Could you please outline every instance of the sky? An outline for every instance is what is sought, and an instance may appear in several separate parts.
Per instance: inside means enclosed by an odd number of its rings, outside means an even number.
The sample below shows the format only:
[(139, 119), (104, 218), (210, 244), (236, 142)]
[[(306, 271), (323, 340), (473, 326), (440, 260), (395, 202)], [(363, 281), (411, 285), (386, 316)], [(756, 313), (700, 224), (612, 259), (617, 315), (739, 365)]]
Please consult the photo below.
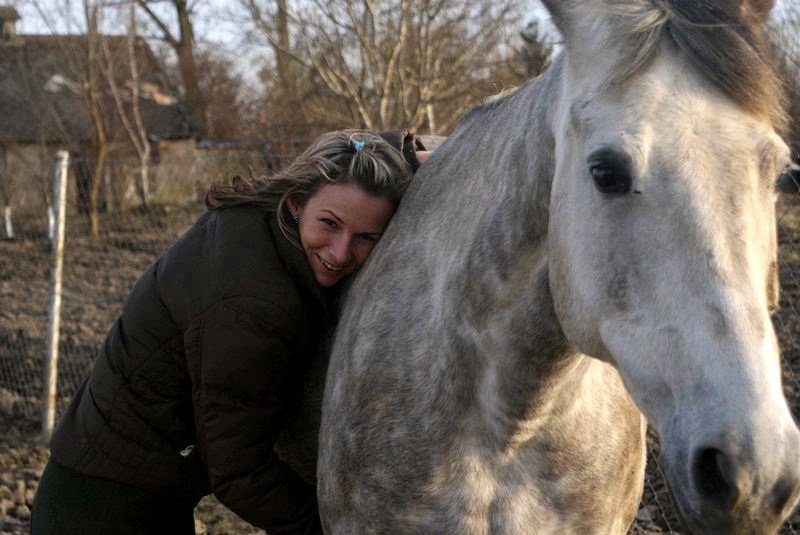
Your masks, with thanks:
[[(18, 33), (48, 33), (50, 24), (55, 24), (59, 32), (75, 32), (79, 30), (83, 18), (82, 13), (83, 0), (0, 0), (0, 4), (9, 4), (15, 7), (22, 17), (17, 24)], [(191, 0), (189, 4), (199, 12), (208, 15), (197, 19), (197, 25), (201, 35), (208, 33), (213, 34), (215, 39), (224, 40), (225, 34), (235, 31), (234, 23), (228, 23), (220, 15), (229, 10), (234, 3), (229, 0)], [(163, 15), (168, 19), (172, 16), (174, 9), (168, 1), (153, 3), (152, 9), (156, 12)], [(37, 5), (44, 8), (45, 16), (42, 15)], [(118, 4), (124, 0), (116, 0)], [(44, 19), (52, 19), (49, 23)], [(113, 25), (113, 20), (107, 22)], [(71, 13), (70, 17), (65, 15)]]

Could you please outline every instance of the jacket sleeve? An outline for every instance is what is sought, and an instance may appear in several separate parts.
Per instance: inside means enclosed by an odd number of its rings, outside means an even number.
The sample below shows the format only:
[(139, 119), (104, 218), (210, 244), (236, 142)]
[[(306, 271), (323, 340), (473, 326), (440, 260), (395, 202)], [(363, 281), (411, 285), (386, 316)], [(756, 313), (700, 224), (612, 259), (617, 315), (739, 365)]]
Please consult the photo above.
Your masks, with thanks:
[(306, 483), (277, 458), (273, 446), (281, 426), (286, 380), (289, 367), (292, 325), (289, 315), (276, 314), (274, 305), (247, 298), (237, 298), (220, 302), (195, 320), (186, 334), (187, 352), (193, 382), (193, 398), (199, 450), (207, 471), (212, 490), (220, 501), (247, 521), (271, 534), (313, 534), (321, 532), (314, 487)]

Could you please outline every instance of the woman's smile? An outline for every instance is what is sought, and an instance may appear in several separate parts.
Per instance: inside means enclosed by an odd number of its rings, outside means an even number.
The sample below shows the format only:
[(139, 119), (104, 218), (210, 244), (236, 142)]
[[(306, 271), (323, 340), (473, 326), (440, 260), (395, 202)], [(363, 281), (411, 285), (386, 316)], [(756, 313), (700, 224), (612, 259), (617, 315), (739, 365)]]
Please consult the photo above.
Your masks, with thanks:
[(321, 256), (317, 255), (316, 254), (317, 257), (323, 265), (325, 267), (329, 270), (332, 271), (337, 272), (342, 271), (343, 268), (340, 266), (337, 267), (330, 263), (325, 261)]

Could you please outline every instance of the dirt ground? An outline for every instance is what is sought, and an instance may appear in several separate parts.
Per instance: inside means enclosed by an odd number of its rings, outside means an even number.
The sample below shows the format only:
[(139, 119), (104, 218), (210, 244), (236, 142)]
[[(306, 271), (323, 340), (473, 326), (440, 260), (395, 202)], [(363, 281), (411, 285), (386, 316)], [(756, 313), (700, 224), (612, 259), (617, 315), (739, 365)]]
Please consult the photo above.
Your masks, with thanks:
[[(18, 239), (0, 241), (0, 533), (27, 533), (30, 508), (39, 475), (48, 457), (48, 449), (37, 440), (40, 432), (40, 397), (42, 389), (42, 355), (46, 354), (45, 329), (49, 299), (51, 250), (40, 221), (19, 223)], [(94, 353), (131, 285), (140, 272), (186, 229), (200, 212), (198, 207), (180, 209), (109, 215), (102, 222), (104, 232), (101, 240), (91, 240), (79, 217), (68, 228), (65, 262), (59, 370), (60, 411), (88, 369)], [(800, 414), (800, 231), (800, 198), (785, 197), (779, 207), (781, 254), (782, 306), (775, 322), (783, 347), (786, 393), (796, 414)], [(676, 532), (678, 525), (664, 484), (658, 474), (655, 459), (651, 459), (643, 504), (632, 533), (639, 534)], [(207, 497), (196, 510), (198, 534), (249, 534), (262, 533), (234, 515), (212, 497)], [(800, 533), (800, 514), (795, 516), (782, 533)]]
[[(50, 297), (52, 253), (41, 222), (22, 220), (16, 230), (17, 239), (0, 241), (0, 533), (27, 533), (31, 506), (39, 476), (49, 455), (48, 449), (39, 439), (41, 431), (40, 414), (43, 368), (41, 358), (46, 352), (46, 320)], [(159, 209), (148, 212), (106, 215), (102, 225), (103, 231), (99, 240), (90, 240), (85, 224), (76, 216), (68, 227), (64, 259), (62, 310), (58, 380), (59, 413), (90, 366), (94, 353), (136, 277), (189, 226), (199, 212), (199, 207), (178, 209)], [(197, 534), (264, 534), (225, 508), (212, 496), (201, 501), (195, 511)]]

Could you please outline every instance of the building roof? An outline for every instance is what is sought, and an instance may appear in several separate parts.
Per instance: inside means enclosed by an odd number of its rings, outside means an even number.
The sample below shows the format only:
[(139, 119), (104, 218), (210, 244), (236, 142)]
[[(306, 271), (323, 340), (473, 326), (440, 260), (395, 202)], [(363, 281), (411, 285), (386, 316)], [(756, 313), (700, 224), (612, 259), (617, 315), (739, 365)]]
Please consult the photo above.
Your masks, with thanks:
[[(0, 41), (0, 145), (12, 143), (56, 143), (70, 145), (91, 142), (94, 132), (85, 100), (88, 45), (88, 37), (80, 35), (18, 35), (10, 41)], [(144, 124), (150, 139), (184, 139), (194, 137), (196, 130), (195, 124), (185, 107), (168, 87), (163, 72), (146, 42), (138, 37), (135, 48), (139, 74), (140, 107)], [(127, 53), (128, 38), (124, 36), (102, 36), (106, 52), (103, 56), (109, 60), (103, 63), (114, 65), (113, 76), (130, 118), (132, 78)], [(128, 140), (117, 110), (108, 76), (98, 69), (99, 86), (101, 91), (100, 106), (103, 111), (106, 134), (110, 140)]]

